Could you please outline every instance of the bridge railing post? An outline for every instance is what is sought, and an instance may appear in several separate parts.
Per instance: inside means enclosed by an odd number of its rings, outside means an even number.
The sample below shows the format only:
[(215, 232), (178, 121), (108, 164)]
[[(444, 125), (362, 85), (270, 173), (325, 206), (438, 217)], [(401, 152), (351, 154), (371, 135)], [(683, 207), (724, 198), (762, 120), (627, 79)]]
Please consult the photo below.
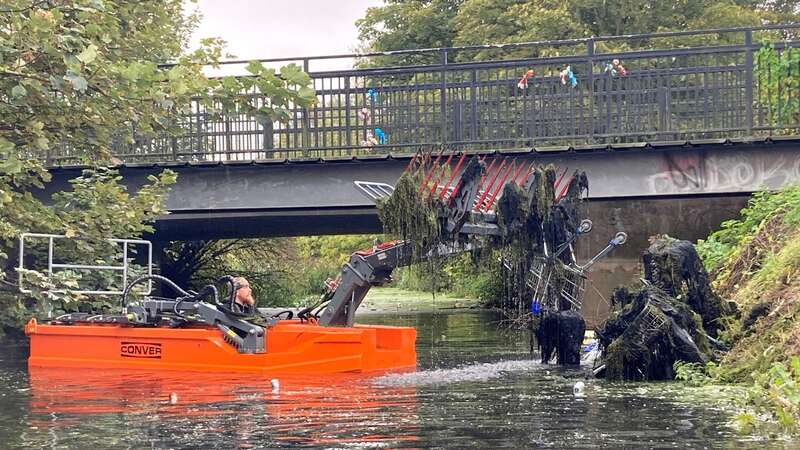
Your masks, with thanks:
[(669, 108), (670, 96), (668, 88), (665, 86), (659, 86), (658, 91), (659, 117), (659, 134), (663, 140), (665, 139), (670, 127), (670, 113)]
[(448, 118), (447, 111), (447, 75), (448, 53), (447, 49), (443, 49), (441, 52), (441, 77), (440, 100), (441, 126), (441, 144), (446, 147), (448, 140), (448, 126), (447, 122)]
[(220, 155), (221, 159), (228, 160), (232, 159), (233, 151), (233, 146), (232, 131), (230, 115), (226, 114), (224, 120), (225, 146), (224, 154)]
[(477, 89), (477, 69), (473, 68), (471, 72), (470, 99), (471, 103), (470, 120), (470, 139), (477, 140), (480, 135), (478, 129), (478, 112)]
[(463, 138), (462, 124), (463, 114), (462, 104), (460, 100), (457, 100), (452, 103), (453, 109), (452, 117), (453, 125), (453, 142), (461, 142)]
[[(344, 90), (345, 112), (345, 141), (344, 143), (348, 149), (346, 153), (351, 154), (353, 153), (351, 148), (353, 144), (352, 142), (351, 107), (351, 93), (350, 76), (348, 75), (344, 77)], [(341, 141), (339, 143), (341, 146)]]
[(265, 153), (269, 153), (270, 150), (274, 150), (274, 132), (273, 123), (270, 119), (263, 124), (263, 141), (262, 146)]
[(753, 78), (754, 64), (752, 40), (752, 29), (747, 29), (744, 34), (745, 54), (745, 94), (746, 132), (748, 137), (753, 135), (754, 120), (753, 109), (754, 94), (753, 93)]
[[(311, 127), (308, 108), (303, 108), (302, 113), (303, 116), (302, 121), (301, 139), (302, 155), (303, 157), (307, 157), (309, 153)], [(309, 59), (304, 57), (303, 62), (303, 69), (305, 73), (309, 73)], [(312, 82), (313, 84), (313, 77)]]
[(589, 38), (586, 43), (587, 47), (586, 49), (587, 53), (587, 69), (588, 110), (587, 118), (588, 120), (588, 139), (590, 143), (594, 143), (594, 136), (595, 132), (594, 127), (594, 122), (595, 110), (594, 106), (595, 102), (594, 93), (594, 38)]

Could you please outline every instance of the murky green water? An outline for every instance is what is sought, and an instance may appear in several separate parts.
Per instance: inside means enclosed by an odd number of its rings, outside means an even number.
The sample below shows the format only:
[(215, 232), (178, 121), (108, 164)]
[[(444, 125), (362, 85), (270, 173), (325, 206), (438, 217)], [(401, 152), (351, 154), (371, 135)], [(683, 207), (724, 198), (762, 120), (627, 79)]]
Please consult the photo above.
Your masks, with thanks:
[[(266, 448), (302, 446), (332, 448), (465, 447), (570, 448), (797, 448), (800, 443), (764, 440), (738, 436), (728, 425), (732, 412), (719, 388), (691, 388), (674, 383), (611, 383), (587, 379), (584, 398), (573, 397), (573, 383), (584, 378), (583, 370), (542, 366), (529, 358), (527, 336), (499, 332), (492, 314), (484, 312), (361, 317), (361, 322), (413, 325), (418, 328), (418, 371), (377, 377), (351, 376), (280, 379), (280, 389), (274, 392), (268, 379), (225, 375), (128, 373), (117, 371), (38, 370), (28, 374), (23, 348), (0, 349), (0, 448)], [(168, 400), (173, 392), (178, 401)]]

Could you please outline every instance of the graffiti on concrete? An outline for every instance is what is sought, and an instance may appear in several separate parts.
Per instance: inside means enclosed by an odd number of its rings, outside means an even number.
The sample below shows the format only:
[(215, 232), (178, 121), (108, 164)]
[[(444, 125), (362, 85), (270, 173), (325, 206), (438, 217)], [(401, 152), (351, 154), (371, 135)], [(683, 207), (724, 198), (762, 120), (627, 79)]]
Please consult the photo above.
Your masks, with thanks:
[(789, 149), (768, 151), (748, 152), (743, 150), (727, 151), (666, 152), (662, 154), (658, 172), (648, 176), (649, 189), (654, 194), (680, 194), (750, 192), (763, 188), (776, 188), (794, 183), (800, 183), (800, 152)]

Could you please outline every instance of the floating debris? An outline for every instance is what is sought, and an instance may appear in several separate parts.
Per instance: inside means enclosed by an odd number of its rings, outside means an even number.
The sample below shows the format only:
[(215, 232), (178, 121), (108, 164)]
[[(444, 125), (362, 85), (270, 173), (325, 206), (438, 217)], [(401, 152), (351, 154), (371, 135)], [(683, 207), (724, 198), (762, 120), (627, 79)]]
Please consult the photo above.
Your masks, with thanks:
[(585, 389), (585, 383), (582, 381), (578, 381), (574, 384), (573, 389), (573, 395), (576, 397), (584, 397), (585, 395), (584, 391)]

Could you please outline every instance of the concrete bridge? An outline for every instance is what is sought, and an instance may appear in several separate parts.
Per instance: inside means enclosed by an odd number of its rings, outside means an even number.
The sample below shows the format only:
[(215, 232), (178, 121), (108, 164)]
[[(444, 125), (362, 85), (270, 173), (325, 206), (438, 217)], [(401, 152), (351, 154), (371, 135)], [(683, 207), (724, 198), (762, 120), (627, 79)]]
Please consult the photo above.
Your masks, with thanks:
[[(293, 161), (171, 163), (167, 164), (130, 164), (119, 168), (125, 181), (134, 187), (143, 183), (147, 176), (167, 168), (178, 172), (178, 182), (168, 197), (167, 208), (172, 213), (158, 220), (156, 238), (166, 240), (210, 239), (380, 232), (375, 206), (354, 187), (354, 180), (394, 183), (408, 164), (410, 156), (383, 155), (346, 158), (324, 158)], [(605, 203), (622, 201), (631, 206), (646, 203), (665, 205), (656, 213), (680, 221), (687, 228), (707, 232), (730, 215), (730, 211), (716, 214), (725, 197), (742, 198), (763, 187), (773, 188), (800, 182), (800, 140), (793, 139), (746, 141), (714, 140), (654, 143), (624, 146), (556, 148), (536, 148), (525, 151), (480, 152), (489, 158), (503, 158), (586, 171), (590, 181), (590, 201), (602, 210)], [(80, 174), (79, 168), (51, 169), (54, 179), (47, 189), (55, 191), (67, 188), (68, 180)], [(678, 204), (676, 198), (707, 205), (707, 211), (699, 215), (675, 214), (668, 205)], [(608, 224), (631, 233), (633, 223), (642, 221), (639, 213), (625, 213)], [(653, 232), (674, 233), (673, 227), (653, 230)]]

